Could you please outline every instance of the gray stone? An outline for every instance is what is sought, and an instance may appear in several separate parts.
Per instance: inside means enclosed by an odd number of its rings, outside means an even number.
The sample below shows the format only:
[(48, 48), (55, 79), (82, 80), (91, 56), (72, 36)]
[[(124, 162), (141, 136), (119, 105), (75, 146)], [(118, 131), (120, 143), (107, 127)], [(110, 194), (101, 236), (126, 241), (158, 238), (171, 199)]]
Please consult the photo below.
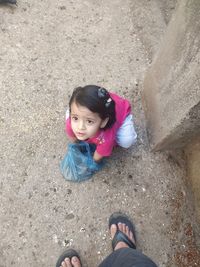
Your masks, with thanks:
[(200, 88), (199, 83), (200, 63), (200, 54), (199, 50), (200, 42), (200, 35), (199, 37), (200, 27), (199, 19), (200, 13), (200, 2), (196, 0), (190, 1), (179, 1), (179, 5), (167, 28), (166, 32), (160, 45), (159, 50), (150, 69), (146, 72), (144, 83), (143, 97), (150, 140), (154, 150), (178, 148), (183, 147), (200, 134)]

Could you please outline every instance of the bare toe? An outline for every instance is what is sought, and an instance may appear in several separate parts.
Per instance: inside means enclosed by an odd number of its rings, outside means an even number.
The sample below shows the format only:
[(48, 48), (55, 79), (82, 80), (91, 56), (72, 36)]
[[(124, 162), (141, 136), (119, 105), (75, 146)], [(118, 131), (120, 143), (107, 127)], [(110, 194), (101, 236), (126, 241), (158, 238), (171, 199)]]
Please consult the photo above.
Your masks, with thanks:
[(80, 261), (78, 257), (74, 256), (73, 258), (72, 256), (71, 262), (73, 267), (81, 267), (81, 265)]
[(71, 258), (65, 258), (64, 263), (65, 261), (65, 263), (64, 267), (72, 267), (72, 265), (70, 259)]
[(110, 228), (111, 239), (112, 238), (113, 239), (115, 234), (117, 230), (117, 226), (118, 225), (112, 224)]
[(65, 258), (65, 260), (61, 263), (61, 267), (72, 267), (71, 263), (69, 258)]
[(130, 231), (128, 226), (125, 226), (125, 233), (130, 239), (130, 235), (131, 231)]

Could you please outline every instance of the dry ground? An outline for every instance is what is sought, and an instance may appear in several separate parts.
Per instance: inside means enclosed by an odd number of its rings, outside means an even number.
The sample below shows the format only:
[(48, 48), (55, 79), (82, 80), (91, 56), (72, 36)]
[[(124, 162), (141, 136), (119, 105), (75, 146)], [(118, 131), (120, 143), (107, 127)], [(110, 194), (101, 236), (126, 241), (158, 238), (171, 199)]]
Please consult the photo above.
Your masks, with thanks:
[[(184, 181), (185, 176), (184, 162), (180, 153), (177, 161), (168, 153), (152, 153), (148, 143), (140, 95), (144, 73), (150, 64), (175, 6), (175, 1), (153, 1), (119, 0), (112, 1), (82, 0), (56, 1), (41, 0), (36, 1), (18, 0), (18, 7), (0, 6), (0, 132), (0, 157), (1, 161), (0, 168), (0, 267), (17, 266), (45, 266), (54, 266), (58, 256), (65, 248), (70, 246), (79, 250), (86, 266), (96, 266), (111, 250), (107, 222), (109, 215), (114, 211), (120, 210), (129, 214), (133, 219), (137, 227), (139, 249), (152, 258), (160, 267), (175, 266), (183, 267), (183, 262), (188, 261), (189, 245), (196, 251), (193, 245), (193, 234), (191, 226), (192, 208), (188, 208), (188, 194)], [(70, 95), (74, 87), (91, 83), (101, 85), (130, 99), (133, 109), (138, 137), (137, 145), (128, 150), (116, 149), (109, 160), (106, 168), (89, 181), (79, 184), (73, 184), (64, 180), (59, 171), (59, 163), (66, 150), (67, 140), (64, 131), (64, 115)], [(188, 266), (195, 266), (194, 262)]]

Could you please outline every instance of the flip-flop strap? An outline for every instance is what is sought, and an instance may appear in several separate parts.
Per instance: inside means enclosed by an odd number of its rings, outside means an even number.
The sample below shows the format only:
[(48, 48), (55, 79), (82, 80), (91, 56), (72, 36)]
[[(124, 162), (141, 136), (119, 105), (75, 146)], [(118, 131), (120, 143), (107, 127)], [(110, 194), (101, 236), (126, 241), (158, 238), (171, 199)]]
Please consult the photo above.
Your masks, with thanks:
[(136, 247), (134, 243), (122, 232), (120, 230), (116, 230), (118, 231), (116, 232), (114, 237), (112, 241), (112, 247), (114, 251), (115, 246), (116, 248), (117, 243), (122, 242), (126, 243), (130, 248), (135, 249), (136, 249)]

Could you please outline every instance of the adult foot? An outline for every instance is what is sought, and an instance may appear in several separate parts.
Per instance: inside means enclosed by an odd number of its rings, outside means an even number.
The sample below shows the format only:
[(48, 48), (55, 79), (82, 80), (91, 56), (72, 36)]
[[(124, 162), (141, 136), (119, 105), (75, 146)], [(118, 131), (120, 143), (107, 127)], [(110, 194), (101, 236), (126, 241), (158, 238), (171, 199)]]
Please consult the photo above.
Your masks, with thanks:
[[(126, 225), (122, 223), (118, 223), (117, 225), (113, 224), (111, 225), (110, 230), (112, 241), (117, 231), (118, 230), (125, 234), (128, 238), (130, 240), (135, 244), (136, 244), (133, 234)], [(116, 250), (122, 248), (129, 247), (128, 244), (122, 241), (119, 241), (115, 247), (114, 250)]]
[(113, 250), (117, 250), (117, 249), (129, 247), (135, 249), (136, 249), (135, 226), (134, 228), (134, 225), (128, 217), (127, 215), (120, 212), (116, 212), (112, 214), (109, 219), (109, 227), (111, 235), (112, 240), (112, 244)]
[(81, 261), (79, 255), (76, 250), (72, 249), (67, 249), (69, 250), (64, 251), (60, 256), (57, 261), (56, 266), (57, 267), (80, 267), (82, 266)]
[(63, 262), (62, 262), (60, 267), (81, 267), (81, 265), (80, 261), (78, 257), (75, 256), (70, 259), (71, 258), (65, 258)]

